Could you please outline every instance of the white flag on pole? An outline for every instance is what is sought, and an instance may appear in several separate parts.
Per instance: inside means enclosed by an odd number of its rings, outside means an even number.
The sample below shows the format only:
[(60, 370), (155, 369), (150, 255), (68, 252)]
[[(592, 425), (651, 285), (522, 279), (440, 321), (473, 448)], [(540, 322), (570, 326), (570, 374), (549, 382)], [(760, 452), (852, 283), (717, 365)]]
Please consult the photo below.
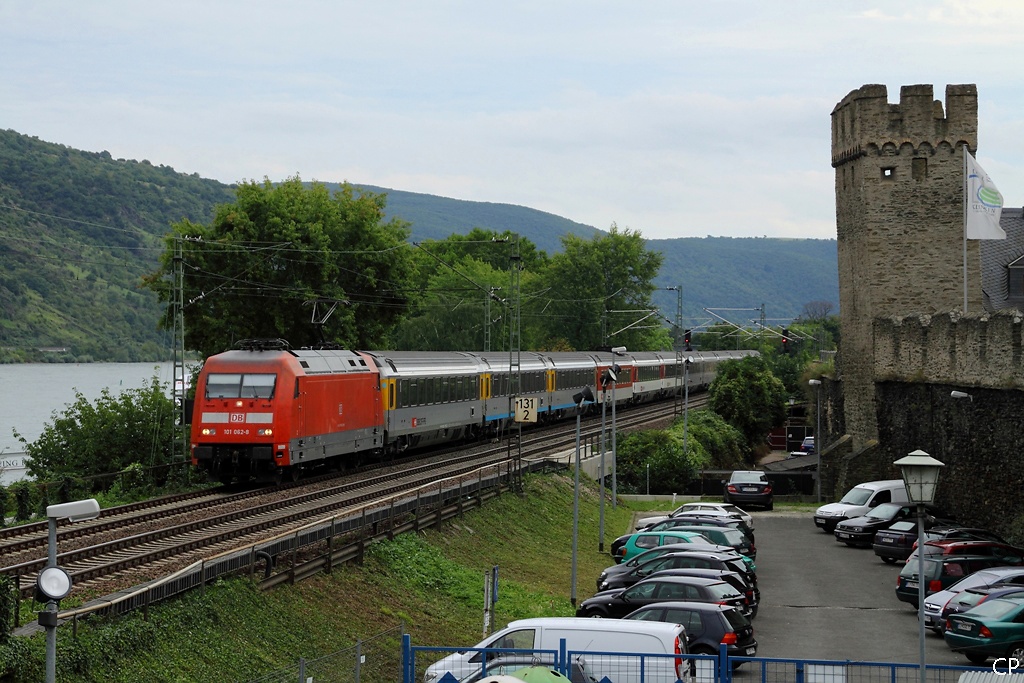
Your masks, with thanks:
[(1000, 226), (1000, 220), (1003, 203), (1003, 197), (984, 170), (970, 153), (964, 145), (965, 161), (965, 239), (1006, 239), (1006, 233)]

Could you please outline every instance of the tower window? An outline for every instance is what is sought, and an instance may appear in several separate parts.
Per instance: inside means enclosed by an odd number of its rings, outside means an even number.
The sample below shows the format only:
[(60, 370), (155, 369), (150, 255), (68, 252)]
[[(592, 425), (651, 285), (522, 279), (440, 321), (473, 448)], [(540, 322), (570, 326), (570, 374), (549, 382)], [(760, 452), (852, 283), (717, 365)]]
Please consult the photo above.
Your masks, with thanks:
[(883, 180), (895, 180), (895, 167), (883, 167), (881, 170), (881, 176)]
[(917, 181), (921, 181), (927, 179), (927, 158), (912, 158), (912, 178)]

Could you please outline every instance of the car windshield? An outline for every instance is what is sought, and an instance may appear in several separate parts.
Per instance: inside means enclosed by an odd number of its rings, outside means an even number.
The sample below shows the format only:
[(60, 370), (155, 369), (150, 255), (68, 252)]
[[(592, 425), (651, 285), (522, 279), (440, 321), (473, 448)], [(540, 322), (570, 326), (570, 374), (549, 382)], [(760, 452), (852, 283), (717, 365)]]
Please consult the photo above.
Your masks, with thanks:
[(890, 524), (889, 530), (898, 531), (902, 532), (915, 530), (916, 526), (916, 522), (904, 521), (894, 522), (891, 526)]
[(854, 505), (862, 505), (868, 501), (872, 493), (871, 489), (856, 487), (848, 492), (839, 502), (843, 504)]
[(741, 471), (736, 471), (732, 473), (730, 481), (734, 483), (761, 483), (766, 482), (766, 476), (763, 472)]
[(865, 516), (869, 518), (880, 520), (888, 520), (893, 518), (900, 511), (902, 506), (894, 503), (885, 503), (877, 506), (868, 512)]

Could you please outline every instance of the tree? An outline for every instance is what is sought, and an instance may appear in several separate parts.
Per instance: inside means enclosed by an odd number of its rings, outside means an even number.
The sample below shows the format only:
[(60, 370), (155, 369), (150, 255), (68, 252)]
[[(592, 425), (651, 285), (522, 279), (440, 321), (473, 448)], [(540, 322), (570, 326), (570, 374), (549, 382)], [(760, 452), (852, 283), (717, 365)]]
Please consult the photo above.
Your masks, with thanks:
[(647, 430), (627, 433), (617, 444), (617, 476), (623, 490), (645, 494), (649, 481), (651, 494), (677, 493), (685, 490), (696, 474), (696, 468), (683, 454), (681, 433), (661, 430)]
[(39, 437), (32, 443), (16, 434), (25, 447), (27, 472), (39, 481), (56, 481), (65, 477), (83, 477), (121, 471), (134, 462), (147, 467), (166, 464), (172, 461), (170, 450), (174, 428), (174, 403), (167, 395), (167, 387), (153, 377), (148, 386), (126, 390), (115, 396), (106, 388), (93, 404), (82, 394), (76, 391), (76, 399), (59, 415), (54, 411), (51, 423), (46, 425)]
[(805, 303), (800, 318), (809, 321), (819, 321), (828, 317), (834, 309), (833, 302), (820, 300)]
[(620, 232), (614, 224), (608, 235), (595, 237), (588, 241), (573, 235), (567, 235), (562, 238), (563, 251), (551, 257), (550, 265), (540, 279), (546, 289), (546, 295), (533, 298), (531, 306), (524, 316), (543, 316), (543, 326), (550, 331), (552, 339), (563, 338), (574, 348), (580, 350), (598, 349), (603, 346), (624, 346), (632, 350), (654, 350), (671, 348), (671, 337), (659, 319), (650, 313), (656, 310), (650, 299), (655, 288), (653, 281), (662, 266), (663, 256), (658, 252), (648, 251), (641, 235), (628, 229)]
[(708, 390), (709, 407), (740, 431), (746, 441), (748, 451), (751, 455), (764, 444), (770, 430), (783, 424), (786, 416), (785, 403), (787, 395), (783, 383), (773, 375), (766, 362), (761, 356), (750, 356), (742, 359), (725, 361), (719, 364), (715, 378)]
[[(413, 278), (418, 294), (412, 298), (407, 315), (394, 331), (389, 346), (409, 350), (485, 350), (485, 333), (490, 333), (489, 351), (507, 349), (512, 305), (510, 290), (512, 265), (520, 265), (520, 297), (524, 299), (537, 277), (536, 270), (544, 268), (548, 257), (529, 240), (509, 233), (499, 233), (476, 228), (467, 235), (453, 235), (444, 240), (422, 242), (413, 253), (415, 272)], [(522, 328), (523, 348), (536, 348), (531, 342), (539, 335)], [(515, 250), (522, 258), (512, 259)]]
[[(159, 271), (147, 279), (147, 285), (158, 292), (162, 301), (172, 302), (172, 282), (176, 247), (181, 246), (185, 274), (183, 314), (187, 347), (207, 356), (227, 349), (240, 339), (256, 337), (283, 338), (298, 348), (326, 341), (352, 348), (377, 348), (405, 310), (412, 263), (406, 225), (396, 219), (383, 223), (385, 196), (356, 190), (346, 184), (332, 196), (325, 186), (316, 182), (307, 188), (297, 176), (280, 184), (248, 182), (237, 187), (235, 203), (218, 206), (210, 226), (184, 220), (172, 226)], [(314, 319), (338, 304), (323, 325), (323, 341)], [(173, 309), (169, 306), (162, 321), (165, 328), (172, 325)]]

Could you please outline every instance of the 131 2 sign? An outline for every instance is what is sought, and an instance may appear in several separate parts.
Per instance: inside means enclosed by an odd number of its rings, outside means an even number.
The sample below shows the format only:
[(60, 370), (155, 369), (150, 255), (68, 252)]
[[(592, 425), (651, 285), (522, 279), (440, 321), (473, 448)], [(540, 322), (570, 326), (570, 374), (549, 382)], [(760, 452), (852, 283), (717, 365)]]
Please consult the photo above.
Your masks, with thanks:
[(515, 400), (515, 422), (524, 422), (533, 423), (537, 422), (537, 397), (517, 397)]

